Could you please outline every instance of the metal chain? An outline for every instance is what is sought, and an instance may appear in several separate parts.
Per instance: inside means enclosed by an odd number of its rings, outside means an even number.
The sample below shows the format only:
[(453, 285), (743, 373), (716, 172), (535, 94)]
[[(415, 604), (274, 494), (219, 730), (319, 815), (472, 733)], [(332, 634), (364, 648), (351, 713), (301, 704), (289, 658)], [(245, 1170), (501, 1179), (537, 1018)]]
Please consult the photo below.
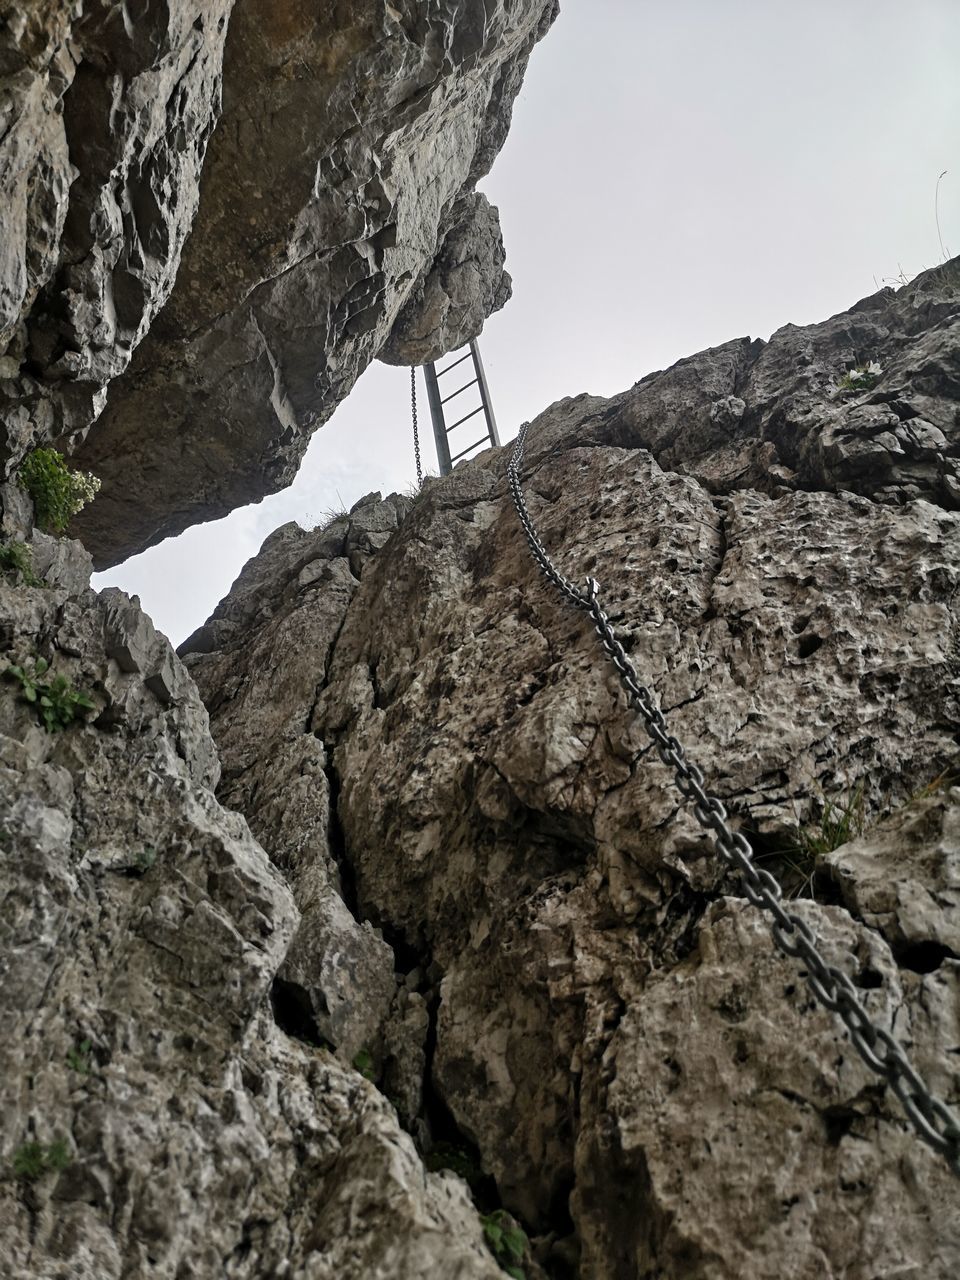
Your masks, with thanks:
[(416, 387), (416, 367), (412, 365), (410, 370), (413, 435), (418, 489), (423, 487), (423, 479), (419, 438)]
[(948, 1107), (929, 1091), (890, 1032), (872, 1022), (849, 976), (825, 961), (817, 948), (817, 937), (801, 917), (783, 906), (781, 886), (770, 872), (755, 865), (747, 838), (732, 829), (723, 803), (706, 790), (704, 773), (688, 759), (681, 743), (669, 733), (667, 723), (650, 690), (643, 686), (601, 603), (599, 582), (588, 577), (586, 593), (577, 588), (559, 572), (543, 546), (525, 504), (518, 476), (527, 428), (526, 423), (521, 427), (508, 468), (509, 482), (520, 521), (540, 569), (574, 605), (589, 613), (604, 649), (617, 670), (631, 706), (638, 711), (663, 763), (673, 770), (675, 784), (685, 799), (693, 802), (693, 813), (700, 826), (710, 833), (721, 860), (738, 873), (746, 899), (774, 917), (770, 929), (774, 943), (785, 956), (798, 958), (807, 968), (806, 981), (822, 1005), (839, 1016), (862, 1060), (893, 1089), (920, 1138), (944, 1158), (955, 1175), (960, 1176), (960, 1123)]

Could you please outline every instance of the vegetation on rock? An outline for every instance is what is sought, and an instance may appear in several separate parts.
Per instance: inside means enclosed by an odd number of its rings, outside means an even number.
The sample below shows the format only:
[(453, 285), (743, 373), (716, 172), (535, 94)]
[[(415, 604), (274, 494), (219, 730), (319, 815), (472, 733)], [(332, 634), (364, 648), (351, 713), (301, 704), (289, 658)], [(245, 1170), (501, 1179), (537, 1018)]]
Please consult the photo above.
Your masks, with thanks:
[(788, 898), (814, 897), (815, 880), (820, 858), (863, 834), (865, 819), (864, 785), (860, 782), (843, 803), (825, 799), (823, 809), (819, 822), (798, 828), (785, 846), (757, 854), (756, 861), (760, 864), (767, 863), (777, 876)]
[(96, 495), (100, 488), (100, 480), (90, 473), (70, 470), (61, 454), (56, 450), (49, 448), (37, 448), (29, 454), (20, 467), (19, 481), (34, 503), (36, 521), (39, 526), (53, 533), (64, 533), (72, 516), (80, 512)]
[(69, 1151), (65, 1140), (59, 1139), (46, 1146), (36, 1141), (27, 1142), (17, 1149), (13, 1157), (13, 1172), (16, 1177), (24, 1181), (35, 1181), (48, 1172), (61, 1171), (69, 1165), (70, 1161)]
[(69, 1050), (66, 1057), (66, 1063), (69, 1069), (83, 1076), (89, 1075), (91, 1070), (91, 1058), (92, 1044), (90, 1040), (85, 1038)]
[(11, 540), (0, 544), (0, 572), (11, 575), (25, 586), (34, 587), (43, 585), (41, 579), (34, 573), (31, 548), (25, 543), (17, 540)]
[(49, 673), (49, 665), (45, 659), (39, 657), (29, 664), (9, 664), (3, 674), (20, 682), (22, 699), (33, 705), (41, 722), (49, 733), (67, 728), (73, 721), (95, 706), (88, 694), (74, 688), (64, 675), (57, 675), (48, 680), (43, 679)]
[(837, 390), (843, 392), (862, 392), (872, 389), (877, 383), (882, 372), (880, 364), (876, 360), (872, 360), (865, 365), (857, 366), (846, 371), (837, 384)]
[(527, 1235), (516, 1224), (511, 1216), (502, 1210), (497, 1210), (481, 1218), (485, 1239), (491, 1251), (503, 1270), (515, 1280), (525, 1280), (525, 1273), (521, 1266), (528, 1243)]
[(366, 1079), (372, 1082), (376, 1081), (377, 1076), (372, 1055), (366, 1048), (362, 1048), (354, 1057), (352, 1063), (353, 1067)]

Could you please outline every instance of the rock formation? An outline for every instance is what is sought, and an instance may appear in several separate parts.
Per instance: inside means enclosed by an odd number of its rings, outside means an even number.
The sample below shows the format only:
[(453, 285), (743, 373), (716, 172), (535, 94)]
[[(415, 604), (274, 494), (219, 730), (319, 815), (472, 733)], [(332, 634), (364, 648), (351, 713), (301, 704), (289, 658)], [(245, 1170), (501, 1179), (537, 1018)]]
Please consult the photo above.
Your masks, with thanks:
[[(921, 1141), (739, 891), (652, 754), (586, 621), (537, 576), (505, 484), (507, 448), (485, 453), (413, 498), (369, 496), (323, 529), (279, 528), (178, 658), (123, 592), (90, 593), (86, 552), (29, 528), (29, 504), (7, 486), (4, 535), (28, 537), (36, 586), (8, 567), (0, 584), (3, 652), (29, 679), (61, 677), (92, 702), (58, 733), (46, 733), (20, 676), (8, 671), (0, 701), (4, 830), (2, 1270), (28, 1278), (152, 1276), (497, 1276), (512, 1258), (489, 1247), (512, 1221), (523, 1225), (525, 1277), (808, 1278), (957, 1273), (956, 1178)], [(619, 397), (560, 400), (532, 423), (523, 474), (530, 508), (552, 553), (570, 576), (596, 575), (643, 677), (765, 865), (781, 875), (829, 960), (851, 974), (874, 1020), (896, 1034), (935, 1093), (957, 1108), (960, 1033), (956, 752), (959, 526), (955, 489), (960, 260), (819, 325), (723, 345), (645, 379)]]
[(389, 359), (416, 363), (426, 350), (476, 336), (487, 314), (510, 295), (496, 213), (472, 190), (500, 149), (531, 48), (555, 16), (555, 0), (388, 3), (372, 0), (320, 5), (270, 0), (169, 0), (135, 9), (114, 0), (76, 0), (71, 5), (33, 4), (10, 14), (0, 33), (0, 68), (10, 126), (0, 142), (0, 197), (6, 229), (0, 255), (0, 390), (11, 467), (31, 446), (53, 440), (104, 480), (100, 501), (76, 525), (99, 566), (110, 564), (196, 522), (218, 516), (290, 483), (310, 438), (389, 340)]
[[(528, 52), (554, 13), (545, 0), (421, 4), (75, 3), (10, 10), (0, 38), (9, 127), (0, 139), (0, 183), (11, 230), (0, 248), (5, 484), (0, 485), (0, 1274), (32, 1280), (405, 1280), (439, 1276), (463, 1280), (857, 1280), (960, 1272), (957, 1179), (917, 1135), (723, 866), (651, 748), (588, 624), (538, 573), (511, 504), (506, 449), (489, 451), (411, 497), (369, 495), (323, 529), (279, 528), (178, 656), (124, 592), (89, 590), (90, 550), (39, 531), (15, 473), (30, 445), (57, 440), (104, 476), (104, 491), (77, 525), (101, 562), (287, 481), (313, 428), (372, 359), (423, 361), (475, 331), (508, 293), (496, 214), (473, 189), (501, 143)], [(531, 424), (523, 473), (528, 503), (549, 551), (572, 579), (595, 575), (633, 661), (763, 866), (778, 873), (829, 961), (850, 975), (876, 1024), (895, 1035), (935, 1094), (960, 1111), (960, 684), (960, 259), (825, 322), (703, 351), (611, 398), (559, 400)]]
[[(960, 1260), (952, 1175), (918, 1140), (791, 963), (774, 952), (762, 917), (738, 894), (624, 706), (589, 625), (536, 576), (505, 487), (505, 451), (491, 451), (410, 500), (370, 498), (323, 530), (279, 529), (184, 652), (208, 704), (224, 767), (220, 797), (243, 813), (292, 886), (304, 915), (287, 962), (322, 1034), (354, 1044), (340, 1009), (351, 1006), (407, 1127), (426, 1136), (449, 1120), (534, 1237), (547, 1274), (595, 1277), (871, 1276), (911, 1269), (947, 1277)], [(526, 469), (530, 505), (546, 541), (568, 574), (599, 576), (641, 671), (766, 865), (783, 875), (834, 962), (850, 971), (876, 1019), (897, 1033), (942, 1098), (960, 1098), (957, 790), (940, 790), (956, 766), (959, 519), (956, 496), (960, 261), (823, 323), (704, 352), (608, 401), (585, 397), (559, 402), (532, 424)], [(358, 920), (374, 924), (393, 947), (398, 1005), (383, 995), (375, 1034), (365, 999), (344, 1000), (343, 976), (321, 960), (339, 950), (331, 900), (338, 874)], [(373, 973), (382, 943), (353, 925), (348, 953), (353, 971)], [(880, 376), (846, 377), (875, 361)]]
[(6, 1276), (98, 1280), (124, 1276), (454, 1276), (493, 1279), (498, 1275), (465, 1187), (450, 1174), (426, 1174), (390, 1103), (350, 1064), (284, 1035), (279, 969), (297, 931), (298, 914), (288, 888), (239, 815), (223, 810), (212, 796), (220, 767), (194, 683), (135, 602), (117, 590), (89, 591), (90, 559), (78, 543), (57, 543), (34, 531), (30, 542), (38, 587), (0, 581), (4, 659), (40, 651), (58, 674), (93, 695), (89, 722), (52, 735), (43, 730), (32, 707), (5, 681), (0, 701), (3, 997), (0, 1054), (4, 1168), (0, 1191), (0, 1273)]

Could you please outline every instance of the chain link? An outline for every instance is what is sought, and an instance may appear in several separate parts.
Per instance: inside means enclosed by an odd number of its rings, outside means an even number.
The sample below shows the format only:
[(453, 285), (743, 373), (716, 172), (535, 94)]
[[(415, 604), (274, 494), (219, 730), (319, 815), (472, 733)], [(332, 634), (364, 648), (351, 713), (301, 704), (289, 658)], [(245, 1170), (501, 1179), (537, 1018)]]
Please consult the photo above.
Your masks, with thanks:
[(577, 607), (589, 613), (604, 650), (619, 673), (631, 706), (638, 712), (662, 762), (673, 771), (675, 784), (685, 799), (693, 803), (693, 813), (700, 826), (711, 834), (718, 856), (738, 874), (747, 900), (773, 917), (770, 929), (774, 943), (784, 955), (800, 960), (807, 970), (806, 979), (817, 1000), (841, 1019), (861, 1059), (892, 1088), (920, 1138), (943, 1157), (954, 1174), (960, 1177), (960, 1123), (948, 1107), (931, 1094), (892, 1035), (872, 1022), (849, 976), (826, 962), (818, 950), (816, 936), (802, 917), (784, 907), (782, 889), (775, 877), (754, 863), (751, 846), (743, 835), (731, 828), (724, 804), (706, 790), (704, 773), (688, 759), (681, 743), (669, 733), (667, 723), (650, 690), (642, 684), (601, 603), (599, 582), (589, 577), (585, 593), (560, 573), (543, 546), (526, 506), (518, 476), (528, 424), (521, 428), (507, 471), (516, 510), (536, 561), (547, 578)]
[(410, 372), (413, 433), (417, 481), (417, 486), (420, 490), (423, 485), (423, 480), (418, 425), (417, 397), (416, 392), (416, 366), (411, 366)]

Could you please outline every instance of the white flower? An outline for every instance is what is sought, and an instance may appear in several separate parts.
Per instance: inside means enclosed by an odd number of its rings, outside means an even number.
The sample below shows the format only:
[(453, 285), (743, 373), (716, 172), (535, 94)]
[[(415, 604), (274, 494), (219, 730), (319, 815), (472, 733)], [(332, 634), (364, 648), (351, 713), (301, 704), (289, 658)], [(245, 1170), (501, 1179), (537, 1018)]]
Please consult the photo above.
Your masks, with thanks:
[(882, 371), (881, 367), (876, 360), (872, 360), (867, 365), (865, 371), (869, 376), (879, 376)]
[(70, 473), (70, 493), (67, 499), (71, 516), (76, 514), (95, 497), (100, 490), (101, 484), (99, 477), (87, 472), (77, 471)]

